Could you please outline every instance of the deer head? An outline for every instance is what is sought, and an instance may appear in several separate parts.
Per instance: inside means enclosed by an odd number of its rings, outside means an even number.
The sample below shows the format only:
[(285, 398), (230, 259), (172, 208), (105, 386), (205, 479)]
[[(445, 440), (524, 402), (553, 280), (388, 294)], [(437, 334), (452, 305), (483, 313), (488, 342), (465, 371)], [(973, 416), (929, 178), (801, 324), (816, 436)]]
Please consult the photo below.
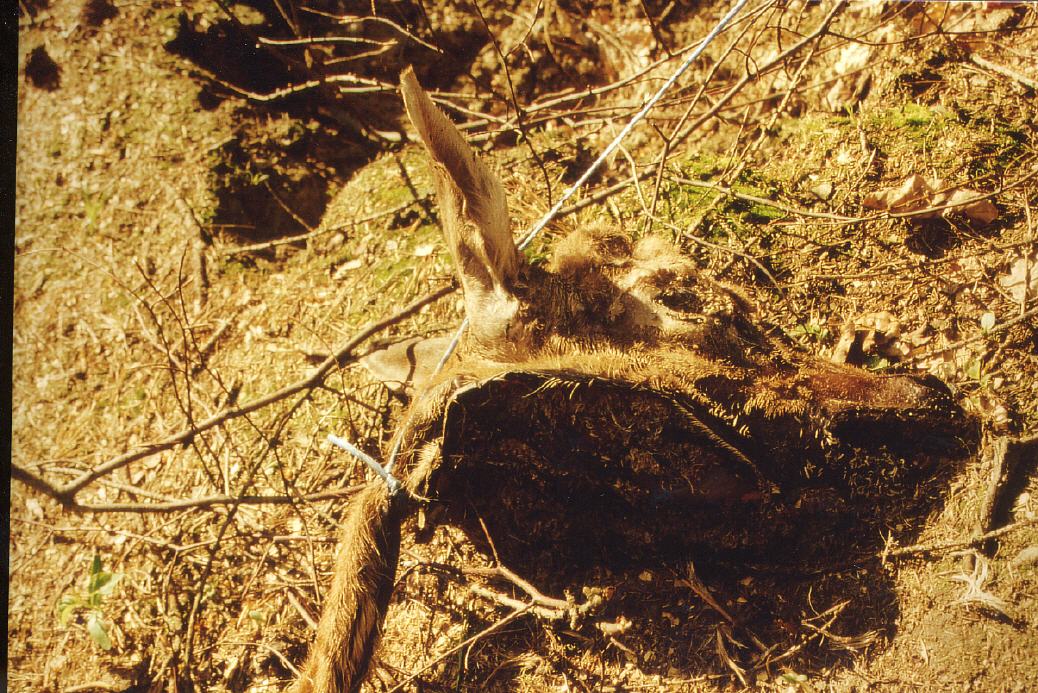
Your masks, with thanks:
[(739, 291), (708, 278), (670, 244), (653, 236), (633, 241), (611, 228), (585, 228), (560, 241), (546, 266), (531, 266), (514, 246), (503, 187), (407, 71), (401, 85), (406, 110), (432, 160), (443, 228), (461, 286), (470, 329), (441, 374), (433, 371), (447, 341), (410, 340), (369, 359), (370, 369), (414, 397), (392, 444), (400, 449), (396, 470), (407, 492), (393, 497), (380, 481), (357, 498), (346, 527), (335, 578), (299, 691), (353, 691), (362, 681), (392, 588), (401, 517), (422, 498), (442, 504), (446, 521), (465, 527), (478, 545), (487, 526), (502, 559), (518, 570), (529, 560), (548, 565), (561, 582), (593, 563), (638, 564), (696, 552), (767, 559), (778, 543), (786, 560), (810, 561), (853, 543), (840, 535), (801, 541), (805, 523), (844, 528), (871, 521), (890, 498), (909, 496), (920, 479), (973, 448), (978, 433), (942, 383), (929, 377), (875, 374), (811, 357), (763, 334), (750, 303)]

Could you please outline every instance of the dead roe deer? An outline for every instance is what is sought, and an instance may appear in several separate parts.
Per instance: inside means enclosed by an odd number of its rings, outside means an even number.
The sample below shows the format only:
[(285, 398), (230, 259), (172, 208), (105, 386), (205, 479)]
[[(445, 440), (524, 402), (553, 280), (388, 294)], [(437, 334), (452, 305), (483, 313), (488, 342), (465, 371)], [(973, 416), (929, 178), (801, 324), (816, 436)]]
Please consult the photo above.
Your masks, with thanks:
[[(814, 358), (763, 334), (747, 298), (708, 277), (669, 243), (653, 236), (634, 241), (611, 228), (582, 229), (561, 240), (545, 267), (529, 264), (513, 243), (503, 185), (477, 157), (408, 71), (400, 84), (406, 109), (433, 163), (442, 226), (463, 292), (469, 328), (442, 373), (430, 375), (447, 341), (407, 342), (370, 361), (384, 379), (409, 388), (414, 398), (393, 439), (400, 449), (394, 472), (403, 481), (400, 494), (378, 479), (353, 499), (315, 641), (296, 692), (357, 691), (365, 678), (392, 592), (403, 518), (430, 501), (443, 508), (443, 521), (459, 526), (482, 548), (488, 533), (502, 562), (520, 571), (533, 560), (564, 575), (596, 563), (647, 565), (666, 558), (722, 551), (731, 556), (761, 557), (778, 544), (788, 561), (807, 561), (844, 548), (858, 523), (868, 522), (887, 497), (910, 497), (917, 482), (975, 447), (978, 429), (937, 379), (907, 375), (880, 375)], [(815, 524), (832, 530), (805, 541), (803, 527)]]

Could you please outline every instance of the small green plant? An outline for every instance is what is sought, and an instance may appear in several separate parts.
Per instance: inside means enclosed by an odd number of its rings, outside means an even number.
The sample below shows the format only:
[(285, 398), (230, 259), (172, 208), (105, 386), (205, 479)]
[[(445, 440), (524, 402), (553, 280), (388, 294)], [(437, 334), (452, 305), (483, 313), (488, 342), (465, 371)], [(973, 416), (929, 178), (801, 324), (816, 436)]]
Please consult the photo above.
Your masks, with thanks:
[(790, 671), (788, 671), (778, 676), (778, 683), (786, 685), (785, 691), (814, 691), (817, 689), (812, 684), (806, 675)]
[(927, 126), (939, 116), (937, 112), (924, 105), (909, 102), (904, 104), (899, 108), (888, 111), (890, 122), (894, 127), (914, 127), (918, 128)]
[(105, 598), (110, 596), (123, 575), (104, 571), (100, 556), (95, 555), (92, 560), (85, 593), (67, 593), (62, 596), (57, 605), (57, 615), (61, 625), (67, 627), (72, 618), (79, 613), (84, 613), (87, 632), (98, 646), (107, 651), (112, 648), (112, 642), (108, 632), (108, 628), (103, 619), (103, 603)]
[(807, 321), (797, 325), (788, 331), (788, 335), (793, 338), (802, 343), (810, 343), (812, 342), (820, 344), (824, 343), (830, 338), (830, 332), (825, 323), (821, 322), (814, 318), (812, 318)]
[(891, 361), (887, 358), (878, 354), (870, 354), (865, 357), (863, 366), (870, 371), (880, 371), (889, 368), (891, 365)]
[(94, 228), (96, 225), (104, 209), (110, 195), (103, 193), (92, 193), (84, 190), (80, 192), (83, 209), (83, 213), (88, 228)]

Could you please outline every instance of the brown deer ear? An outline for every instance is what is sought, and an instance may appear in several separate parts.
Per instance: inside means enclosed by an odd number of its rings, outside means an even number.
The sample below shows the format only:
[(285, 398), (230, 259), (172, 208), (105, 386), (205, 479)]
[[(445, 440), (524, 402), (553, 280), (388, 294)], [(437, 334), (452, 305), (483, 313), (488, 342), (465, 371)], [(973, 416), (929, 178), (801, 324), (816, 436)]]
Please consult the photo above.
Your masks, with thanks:
[(511, 328), (518, 309), (518, 302), (511, 290), (521, 259), (510, 233), (506, 197), (500, 181), (477, 157), (450, 120), (438, 109), (419, 84), (412, 69), (408, 68), (401, 76), (401, 90), (406, 110), (434, 164), (442, 225), (465, 296), (466, 309), (475, 340), (493, 352), (506, 348), (505, 343), (514, 332)]
[(444, 337), (428, 338), (413, 337), (373, 351), (362, 358), (360, 362), (380, 381), (392, 392), (408, 396), (422, 389), (433, 373), (451, 340), (450, 336)]

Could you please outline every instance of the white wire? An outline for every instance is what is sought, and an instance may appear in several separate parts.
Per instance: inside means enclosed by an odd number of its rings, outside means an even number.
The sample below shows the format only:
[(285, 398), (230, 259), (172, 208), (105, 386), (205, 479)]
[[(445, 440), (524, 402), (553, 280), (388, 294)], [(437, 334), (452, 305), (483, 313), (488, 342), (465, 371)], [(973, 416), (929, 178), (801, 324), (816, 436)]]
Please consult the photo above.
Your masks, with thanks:
[(692, 64), (712, 41), (750, 0), (739, 0), (732, 8), (718, 23), (704, 39), (696, 49), (691, 52), (671, 76), (628, 123), (575, 183), (564, 191), (563, 195), (553, 206), (531, 229), (518, 245), (519, 250), (524, 250), (559, 212), (563, 206), (616, 150), (623, 140)]
[(388, 466), (384, 467), (371, 457), (358, 448), (353, 445), (348, 441), (332, 434), (328, 434), (327, 440), (338, 447), (344, 450), (363, 462), (379, 476), (386, 484), (392, 497), (400, 488), (400, 483), (390, 472)]

